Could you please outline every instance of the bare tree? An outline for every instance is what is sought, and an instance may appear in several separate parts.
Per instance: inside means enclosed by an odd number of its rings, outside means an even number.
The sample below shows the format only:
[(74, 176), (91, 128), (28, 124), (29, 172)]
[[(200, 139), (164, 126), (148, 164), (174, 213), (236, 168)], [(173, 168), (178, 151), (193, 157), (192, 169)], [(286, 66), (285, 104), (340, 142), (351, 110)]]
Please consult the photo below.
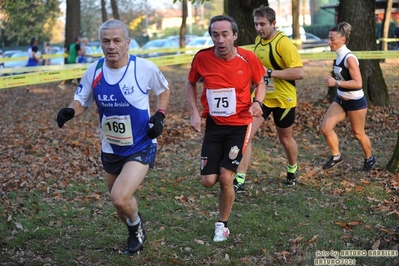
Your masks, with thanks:
[(393, 173), (399, 173), (399, 133), (398, 136), (395, 148), (394, 147), (394, 152), (391, 158), (387, 164), (386, 167), (387, 170)]
[(180, 29), (180, 47), (183, 48), (185, 47), (185, 40), (186, 30), (187, 24), (186, 26), (187, 21), (188, 11), (188, 5), (187, 0), (182, 0), (182, 23)]
[[(385, 14), (383, 19), (382, 28), (382, 32), (381, 37), (384, 39), (388, 38), (389, 26), (391, 18), (391, 16), (393, 1), (391, 0), (387, 0), (386, 3), (385, 10)], [(388, 50), (388, 42), (384, 41), (382, 41), (381, 46), (381, 50), (386, 51)]]
[(302, 45), (300, 33), (299, 12), (300, 2), (299, 0), (292, 0), (292, 17), (293, 25), (292, 23), (293, 34), (293, 38), (294, 42), (298, 49), (302, 49)]
[(80, 5), (81, 7), (80, 0), (67, 0), (66, 3), (66, 14), (65, 35), (65, 47), (68, 47), (74, 40), (75, 36), (81, 35), (80, 34), (81, 16)]
[(105, 22), (108, 20), (107, 17), (106, 4), (106, 0), (101, 0), (101, 7), (102, 21)]
[(119, 15), (117, 1), (115, 0), (111, 0), (111, 5), (113, 16), (114, 19), (118, 19), (119, 21), (120, 17)]
[(257, 34), (255, 30), (253, 18), (252, 13), (254, 9), (262, 5), (268, 6), (269, 5), (267, 0), (225, 0), (225, 8), (227, 5), (227, 14), (233, 18), (237, 22), (239, 30), (238, 34), (237, 45), (244, 45), (253, 44)]

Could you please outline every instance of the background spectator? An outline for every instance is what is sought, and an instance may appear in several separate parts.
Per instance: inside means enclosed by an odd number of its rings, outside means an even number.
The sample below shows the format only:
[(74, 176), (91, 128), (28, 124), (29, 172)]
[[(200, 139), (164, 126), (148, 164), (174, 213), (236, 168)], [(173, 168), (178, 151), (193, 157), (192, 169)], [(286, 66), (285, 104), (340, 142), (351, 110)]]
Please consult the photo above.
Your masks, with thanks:
[(80, 52), (77, 58), (76, 64), (77, 63), (87, 63), (86, 52), (87, 52), (86, 49), (88, 42), (89, 41), (87, 37), (83, 37), (85, 38), (81, 38), (80, 48)]
[[(395, 38), (399, 38), (399, 22), (398, 22), (395, 28), (394, 32)], [(397, 48), (399, 51), (399, 41), (397, 41)]]
[[(4, 58), (5, 56), (2, 50), (0, 50), (0, 58)], [(5, 68), (5, 66), (4, 62), (0, 62), (0, 69), (3, 68)]]
[[(45, 54), (52, 54), (54, 53), (54, 49), (51, 47), (49, 42), (44, 42), (43, 48), (42, 51), (42, 55)], [(50, 65), (51, 63), (49, 57), (48, 59), (44, 59), (43, 61), (43, 65)]]
[(36, 37), (32, 37), (30, 42), (30, 46), (28, 49), (28, 61), (26, 66), (30, 67), (31, 66), (37, 66), (41, 59), (41, 58), (37, 56), (38, 48), (37, 43), (38, 45), (38, 41)]

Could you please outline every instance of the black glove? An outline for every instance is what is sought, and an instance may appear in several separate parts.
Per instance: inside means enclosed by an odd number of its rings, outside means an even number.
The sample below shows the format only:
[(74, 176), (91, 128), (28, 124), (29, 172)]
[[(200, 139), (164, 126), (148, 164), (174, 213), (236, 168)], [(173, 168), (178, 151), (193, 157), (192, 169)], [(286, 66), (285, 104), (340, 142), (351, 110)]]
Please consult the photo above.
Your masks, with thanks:
[(150, 123), (154, 125), (148, 130), (148, 136), (152, 139), (157, 138), (162, 133), (163, 129), (163, 121), (165, 117), (164, 114), (158, 111), (154, 114), (154, 115), (150, 117), (149, 122)]
[(75, 110), (72, 108), (62, 108), (58, 113), (57, 117), (57, 121), (59, 128), (62, 128), (65, 123), (73, 118), (75, 114)]

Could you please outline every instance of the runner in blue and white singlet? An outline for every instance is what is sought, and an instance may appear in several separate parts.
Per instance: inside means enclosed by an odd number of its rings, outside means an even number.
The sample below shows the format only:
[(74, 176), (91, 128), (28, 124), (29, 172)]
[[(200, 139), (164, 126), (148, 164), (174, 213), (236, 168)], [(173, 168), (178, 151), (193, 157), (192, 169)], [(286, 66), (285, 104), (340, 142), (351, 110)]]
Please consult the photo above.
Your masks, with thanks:
[(96, 101), (99, 112), (102, 146), (102, 152), (125, 156), (139, 151), (152, 142), (156, 143), (156, 139), (150, 139), (147, 134), (149, 127), (150, 110), (149, 109), (149, 90), (153, 90), (156, 95), (160, 94), (164, 91), (168, 89), (168, 82), (153, 62), (130, 55), (130, 61), (126, 67), (118, 69), (112, 69), (107, 67), (103, 58), (89, 66), (82, 79), (73, 99), (80, 101), (83, 107), (89, 107)]
[[(101, 159), (105, 174), (105, 178), (110, 200), (115, 208), (119, 219), (127, 226), (128, 234), (126, 244), (125, 255), (132, 255), (140, 252), (147, 240), (146, 232), (135, 194), (140, 192), (139, 187), (145, 178), (149, 169), (154, 167), (157, 147), (156, 138), (162, 134), (164, 127), (163, 123), (166, 116), (166, 110), (170, 101), (170, 92), (167, 81), (159, 69), (153, 62), (142, 59), (128, 53), (130, 43), (129, 30), (126, 24), (119, 20), (108, 20), (99, 27), (99, 37), (104, 57), (90, 65), (86, 70), (76, 90), (72, 103), (67, 107), (61, 108), (57, 115), (57, 123), (59, 128), (63, 127), (66, 122), (83, 114), (95, 101), (98, 109), (100, 133), (102, 144)], [(150, 90), (155, 96), (157, 101), (155, 111), (151, 112), (149, 98)]]

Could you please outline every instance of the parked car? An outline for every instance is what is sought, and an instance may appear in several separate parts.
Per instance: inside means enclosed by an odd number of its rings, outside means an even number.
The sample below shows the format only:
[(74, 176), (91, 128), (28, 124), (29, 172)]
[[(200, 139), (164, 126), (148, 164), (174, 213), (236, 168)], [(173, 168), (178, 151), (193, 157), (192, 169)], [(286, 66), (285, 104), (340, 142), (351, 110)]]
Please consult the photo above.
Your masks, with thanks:
[[(65, 61), (65, 57), (59, 56), (61, 57), (51, 58), (50, 59), (50, 65), (64, 65)], [(51, 48), (53, 48), (53, 54), (57, 54), (61, 55), (65, 53), (65, 52), (64, 48), (56, 46)]]
[[(285, 35), (289, 36), (293, 34), (293, 30), (292, 26), (284, 26), (282, 27), (278, 27), (275, 29), (282, 31)], [(300, 29), (300, 33), (301, 35), (306, 34), (305, 30), (301, 25)]]
[(4, 51), (4, 57), (6, 58), (10, 58), (13, 54), (23, 52), (22, 50), (10, 50), (8, 51)]
[(87, 45), (88, 46), (92, 47), (95, 51), (97, 49), (97, 47), (101, 47), (100, 41), (90, 41), (92, 42), (88, 42)]
[(96, 56), (103, 51), (99, 50), (101, 51), (97, 51), (97, 49), (93, 49), (93, 47), (91, 46), (86, 46), (86, 56), (84, 57), (85, 61), (85, 63), (91, 63), (100, 58), (102, 56)]
[(139, 44), (135, 39), (131, 38), (130, 40), (129, 49), (129, 53), (132, 54), (137, 54), (137, 56), (141, 56), (142, 55), (137, 52), (141, 51), (141, 48)]
[[(330, 48), (329, 47), (328, 41), (324, 39), (319, 38), (319, 37), (314, 35), (310, 33), (304, 33), (306, 34), (301, 34), (302, 45), (302, 49), (305, 49), (322, 47), (326, 49)], [(292, 35), (286, 35), (291, 39), (292, 39)]]
[[(27, 65), (28, 59), (24, 59), (26, 60), (16, 61), (8, 61), (4, 64), (6, 68), (11, 68), (24, 67)], [(11, 58), (27, 57), (29, 52), (25, 51), (20, 51), (22, 52), (17, 52), (11, 55), (13, 56), (9, 57)]]
[(129, 49), (130, 50), (136, 50), (140, 49), (140, 46), (136, 40), (131, 38), (130, 40)]
[[(196, 35), (187, 34), (186, 36), (185, 34), (185, 44), (186, 44), (192, 40), (200, 36)], [(166, 39), (173, 40), (177, 42), (178, 44), (180, 41), (180, 37), (179, 35), (176, 35), (172, 36), (166, 37)]]
[[(143, 53), (142, 57), (146, 58), (149, 57), (155, 57), (169, 55), (178, 53), (176, 50), (180, 48), (179, 43), (171, 39), (158, 39), (156, 40), (152, 40), (147, 42), (142, 48)], [(166, 51), (169, 49), (173, 49), (175, 51), (169, 51), (171, 52)]]
[(211, 37), (198, 37), (193, 39), (185, 45), (187, 46), (185, 47), (206, 47), (213, 46), (213, 42)]
[[(214, 45), (211, 37), (198, 37), (191, 40), (191, 41), (186, 44), (186, 48), (188, 48), (187, 52), (185, 53), (193, 53), (199, 50), (200, 49), (212, 46)], [(189, 49), (192, 48), (194, 49)]]

